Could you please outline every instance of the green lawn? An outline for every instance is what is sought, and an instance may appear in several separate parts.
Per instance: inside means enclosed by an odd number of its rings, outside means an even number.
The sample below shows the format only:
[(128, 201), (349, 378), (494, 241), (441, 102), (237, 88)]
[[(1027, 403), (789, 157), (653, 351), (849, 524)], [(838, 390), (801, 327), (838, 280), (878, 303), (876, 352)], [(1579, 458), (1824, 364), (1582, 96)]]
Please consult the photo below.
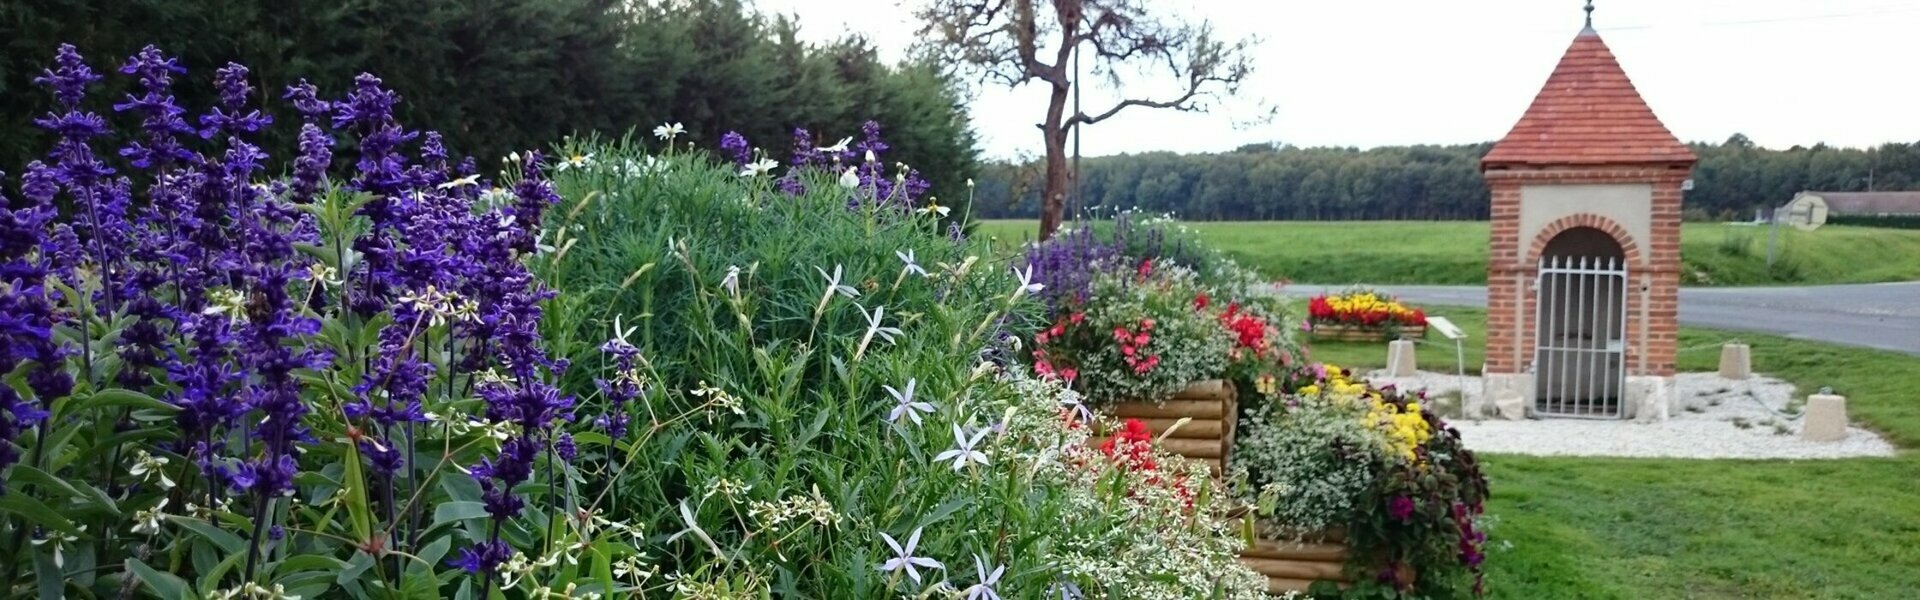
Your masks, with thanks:
[[(1476, 284), (1485, 282), (1488, 230), (1485, 222), (1192, 222), (1209, 242), (1269, 276), (1310, 283)], [(1905, 230), (1830, 226), (1811, 232), (1781, 230), (1777, 260), (1771, 271), (1766, 264), (1768, 228), (1690, 222), (1683, 229), (1683, 255), (1687, 283), (1709, 285), (1856, 283), (1920, 279), (1920, 230)], [(984, 221), (977, 235), (1013, 244), (1033, 238), (1037, 225), (1031, 220)]]
[[(1908, 450), (1897, 458), (1820, 461), (1714, 461), (1667, 459), (1585, 459), (1489, 455), (1481, 457), (1494, 490), (1487, 510), (1497, 518), (1487, 565), (1489, 584), (1496, 598), (1913, 598), (1920, 583), (1920, 456)], [(1920, 357), (1743, 333), (1736, 337), (1752, 345), (1754, 369), (1791, 381), (1804, 393), (1826, 385), (1849, 397), (1849, 413), (1908, 449), (1920, 443)], [(1708, 371), (1718, 366), (1714, 345), (1737, 335), (1725, 332), (1688, 328), (1681, 331), (1680, 347), (1707, 346), (1680, 355), (1682, 371)], [(1312, 357), (1358, 368), (1384, 365), (1384, 344), (1315, 343)], [(1431, 308), (1432, 313), (1449, 316), (1470, 332), (1469, 371), (1478, 371), (1485, 316), (1477, 310)], [(1418, 361), (1427, 369), (1452, 368), (1452, 348), (1436, 342), (1419, 346)]]

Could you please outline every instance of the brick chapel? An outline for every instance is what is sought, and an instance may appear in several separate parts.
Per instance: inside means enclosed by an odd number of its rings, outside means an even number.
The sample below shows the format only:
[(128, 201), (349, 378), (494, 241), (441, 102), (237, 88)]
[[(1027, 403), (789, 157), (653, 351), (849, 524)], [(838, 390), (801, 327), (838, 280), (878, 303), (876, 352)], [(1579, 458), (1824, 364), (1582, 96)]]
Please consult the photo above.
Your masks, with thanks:
[(1592, 28), (1590, 15), (1587, 27), (1580, 31), (1520, 120), (1482, 159), (1481, 170), (1491, 193), (1491, 227), (1484, 399), (1478, 411), (1485, 416), (1664, 419), (1673, 403), (1680, 259), (1681, 197), (1696, 156), (1668, 130), (1645, 103), (1601, 36)]

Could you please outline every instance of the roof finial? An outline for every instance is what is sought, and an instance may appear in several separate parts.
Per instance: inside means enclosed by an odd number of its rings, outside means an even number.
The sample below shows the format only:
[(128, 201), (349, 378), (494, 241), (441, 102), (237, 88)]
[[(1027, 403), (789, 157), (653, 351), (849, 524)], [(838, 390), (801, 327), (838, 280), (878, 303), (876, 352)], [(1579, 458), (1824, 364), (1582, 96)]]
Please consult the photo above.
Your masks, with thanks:
[(1593, 30), (1592, 14), (1594, 10), (1593, 0), (1587, 0), (1584, 9), (1586, 15), (1585, 26), (1585, 30), (1589, 31)]

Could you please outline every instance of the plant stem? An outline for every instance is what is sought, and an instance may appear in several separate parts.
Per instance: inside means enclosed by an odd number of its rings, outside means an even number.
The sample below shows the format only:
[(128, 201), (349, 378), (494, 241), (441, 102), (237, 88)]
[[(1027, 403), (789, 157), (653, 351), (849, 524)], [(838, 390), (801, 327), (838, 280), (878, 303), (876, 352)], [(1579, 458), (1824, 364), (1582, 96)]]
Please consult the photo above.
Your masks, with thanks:
[(261, 539), (265, 526), (268, 511), (274, 500), (263, 489), (259, 494), (260, 500), (255, 507), (253, 519), (254, 521), (251, 534), (246, 565), (246, 576), (244, 581), (250, 582), (254, 580), (257, 563), (261, 547)]

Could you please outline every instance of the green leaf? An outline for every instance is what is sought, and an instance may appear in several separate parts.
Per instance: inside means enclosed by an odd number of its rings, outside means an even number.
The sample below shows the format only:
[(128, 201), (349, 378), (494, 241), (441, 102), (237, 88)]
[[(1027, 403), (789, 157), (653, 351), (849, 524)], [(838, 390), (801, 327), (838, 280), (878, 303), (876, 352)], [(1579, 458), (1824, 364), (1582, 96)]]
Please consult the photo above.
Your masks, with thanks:
[(488, 515), (484, 503), (471, 501), (450, 501), (441, 503), (435, 508), (434, 519), (432, 525), (436, 527), (449, 522), (484, 517)]
[(352, 558), (347, 562), (347, 567), (340, 572), (335, 579), (336, 584), (344, 586), (357, 579), (360, 575), (373, 566), (374, 560), (372, 556), (362, 551), (356, 551)]
[(240, 553), (245, 551), (247, 546), (245, 541), (237, 535), (221, 529), (206, 521), (198, 519), (173, 515), (169, 515), (168, 519), (174, 523), (198, 534), (225, 552), (230, 553)]
[(289, 577), (305, 572), (312, 572), (316, 571), (329, 572), (336, 571), (347, 568), (347, 563), (334, 557), (314, 554), (300, 554), (288, 558), (282, 561), (275, 567), (274, 572), (276, 579)]
[(591, 547), (592, 557), (591, 575), (601, 584), (603, 596), (610, 597), (614, 595), (615, 585), (611, 569), (611, 546), (603, 540)]
[(343, 488), (347, 491), (346, 504), (355, 537), (354, 541), (363, 543), (371, 539), (371, 523), (365, 482), (358, 445), (348, 440), (346, 444), (346, 455), (344, 462)]
[(56, 530), (74, 536), (85, 535), (65, 517), (37, 499), (22, 493), (9, 493), (0, 496), (0, 510), (19, 514), (35, 525)]
[(435, 567), (439, 565), (451, 547), (451, 538), (443, 536), (419, 550), (416, 556), (420, 561), (411, 564), (420, 568), (423, 576), (431, 577)]
[(243, 552), (232, 552), (228, 557), (206, 572), (200, 577), (199, 584), (201, 589), (216, 589), (227, 573), (235, 568), (248, 554)]
[(34, 467), (26, 465), (16, 465), (8, 476), (10, 480), (23, 483), (33, 483), (43, 487), (41, 491), (59, 492), (65, 498), (72, 498), (81, 496), (81, 492), (65, 481)]
[(155, 398), (142, 392), (120, 388), (109, 388), (95, 393), (79, 403), (79, 410), (112, 407), (124, 407), (155, 410), (167, 412), (178, 412), (178, 407)]
[(34, 552), (33, 560), (38, 592), (38, 597), (42, 600), (64, 600), (65, 575), (60, 567), (54, 564), (51, 552)]
[(589, 431), (580, 431), (572, 434), (574, 440), (577, 444), (591, 446), (595, 445), (604, 446), (610, 446), (612, 441), (609, 437), (602, 433)]
[(966, 506), (971, 500), (965, 496), (957, 496), (950, 499), (939, 506), (925, 519), (916, 525), (918, 527), (926, 527), (943, 521)]
[(186, 580), (175, 575), (154, 569), (138, 559), (129, 558), (126, 562), (126, 567), (135, 574), (148, 589), (163, 599), (174, 600), (187, 600), (193, 597), (191, 590)]

